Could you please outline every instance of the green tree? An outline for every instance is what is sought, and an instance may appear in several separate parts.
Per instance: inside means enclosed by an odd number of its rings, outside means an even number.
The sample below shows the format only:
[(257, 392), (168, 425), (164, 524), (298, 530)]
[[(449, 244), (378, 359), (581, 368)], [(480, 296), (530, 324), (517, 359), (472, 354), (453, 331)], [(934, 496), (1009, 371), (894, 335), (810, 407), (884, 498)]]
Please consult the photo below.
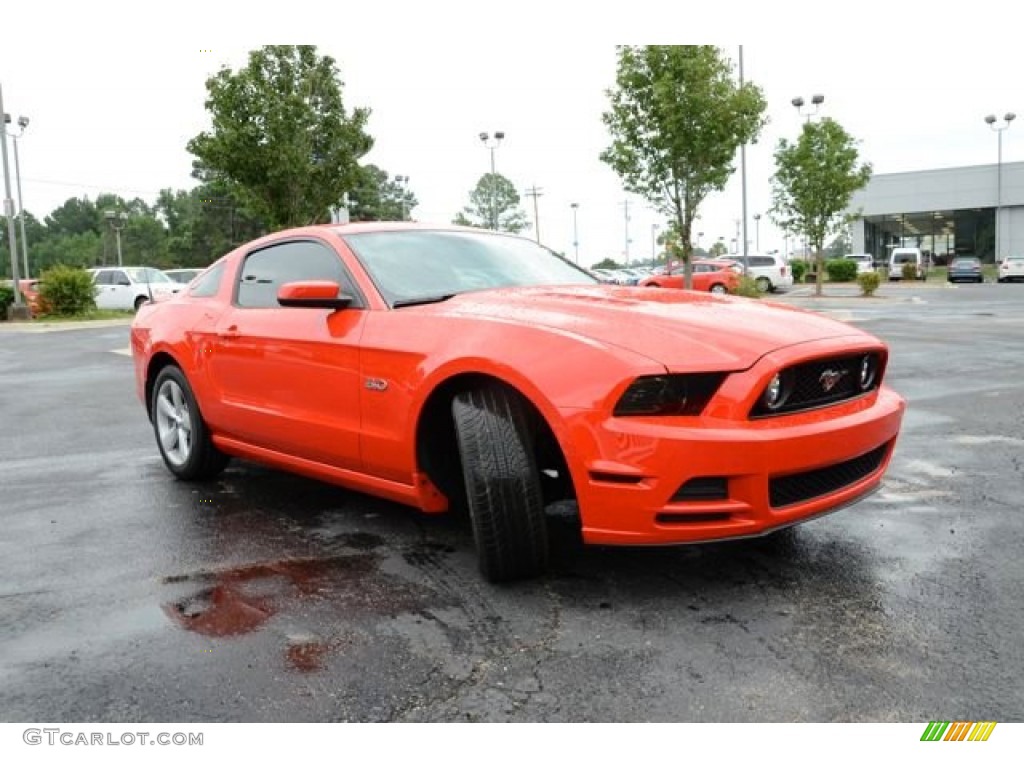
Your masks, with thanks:
[(796, 143), (791, 143), (784, 139), (780, 140), (775, 154), (776, 172), (772, 179), (773, 193), (772, 219), (782, 228), (795, 235), (805, 234), (815, 253), (817, 278), (815, 293), (821, 295), (825, 269), (823, 245), (828, 235), (840, 233), (853, 217), (845, 213), (854, 192), (866, 185), (871, 175), (871, 164), (860, 164), (855, 141), (840, 124), (828, 117), (818, 122), (806, 122)]
[(351, 221), (401, 221), (410, 219), (412, 210), (419, 204), (414, 194), (396, 181), (390, 178), (387, 172), (371, 164), (360, 167), (359, 184), (348, 194), (348, 208)]
[(345, 194), (355, 188), (359, 180), (358, 160), (372, 148), (373, 140), (364, 130), (370, 110), (358, 107), (349, 114), (344, 105), (338, 69), (333, 58), (318, 55), (314, 46), (266, 46), (250, 53), (247, 66), (235, 73), (226, 67), (206, 82), (208, 97), (205, 104), (212, 117), (212, 130), (202, 132), (188, 142), (187, 149), (195, 156), (194, 175), (204, 181), (223, 181), (247, 209), (273, 229), (310, 224), (325, 220), (330, 207), (340, 204)]
[(702, 202), (712, 190), (722, 190), (734, 169), (733, 163), (738, 147), (755, 140), (766, 121), (764, 114), (766, 104), (760, 88), (748, 82), (740, 88), (732, 77), (732, 66), (716, 46), (618, 46), (617, 87), (608, 91), (611, 107), (602, 117), (612, 136), (612, 143), (600, 157), (618, 173), (626, 190), (640, 195), (671, 220), (680, 237), (678, 250), (684, 261), (685, 285), (691, 287), (692, 226)]
[(470, 195), (470, 204), (452, 220), (455, 225), (489, 228), (518, 234), (528, 226), (528, 218), (519, 206), (521, 199), (514, 185), (505, 176), (488, 173), (483, 175)]
[(43, 219), (47, 230), (47, 236), (62, 235), (74, 235), (92, 231), (97, 235), (101, 233), (100, 222), (100, 215), (95, 204), (86, 197), (81, 198), (70, 198)]
[(714, 257), (725, 256), (728, 251), (727, 247), (723, 241), (716, 241), (712, 246), (710, 250), (710, 254)]
[(221, 181), (198, 186), (189, 191), (165, 189), (161, 191), (156, 204), (157, 211), (166, 226), (168, 234), (168, 259), (174, 266), (189, 267), (204, 267), (242, 243), (260, 237), (268, 230), (263, 223), (249, 212)]

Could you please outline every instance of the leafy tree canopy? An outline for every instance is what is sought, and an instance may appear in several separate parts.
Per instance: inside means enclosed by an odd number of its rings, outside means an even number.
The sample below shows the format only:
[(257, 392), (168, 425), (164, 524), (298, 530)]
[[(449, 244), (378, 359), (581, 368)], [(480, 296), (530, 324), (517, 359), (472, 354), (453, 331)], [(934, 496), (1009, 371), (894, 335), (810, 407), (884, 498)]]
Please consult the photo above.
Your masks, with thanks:
[(208, 94), (206, 105), (212, 119), (212, 130), (202, 132), (188, 142), (187, 149), (195, 156), (194, 175), (204, 181), (222, 181), (244, 206), (273, 229), (323, 222), (331, 208), (360, 183), (359, 159), (372, 148), (373, 139), (364, 131), (370, 110), (360, 107), (349, 113), (344, 105), (338, 69), (332, 57), (318, 55), (314, 46), (273, 45), (250, 52), (248, 64), (236, 73), (226, 67), (206, 82)]
[(518, 234), (528, 226), (528, 218), (519, 206), (521, 199), (514, 185), (505, 176), (488, 173), (483, 175), (470, 195), (470, 204), (452, 220), (455, 225), (494, 229)]
[(860, 164), (855, 141), (840, 124), (827, 117), (820, 121), (806, 123), (797, 142), (791, 143), (785, 139), (780, 140), (775, 154), (776, 172), (772, 179), (773, 193), (772, 219), (783, 229), (795, 235), (805, 234), (817, 255), (817, 280), (816, 293), (821, 294), (824, 269), (823, 245), (828, 235), (840, 233), (852, 218), (845, 213), (854, 192), (866, 185), (871, 175), (871, 164)]
[(355, 188), (348, 194), (348, 208), (351, 221), (401, 221), (410, 219), (411, 213), (418, 203), (414, 194), (396, 180), (390, 178), (387, 172), (371, 164), (360, 167), (358, 182)]
[(643, 196), (650, 204), (670, 218), (679, 237), (687, 285), (691, 285), (692, 226), (702, 202), (711, 191), (723, 189), (732, 171), (737, 148), (756, 139), (765, 123), (765, 100), (760, 89), (750, 82), (740, 87), (732, 77), (732, 66), (716, 46), (619, 46), (616, 87), (608, 91), (610, 109), (602, 115), (613, 141), (600, 157), (621, 177), (626, 190)]

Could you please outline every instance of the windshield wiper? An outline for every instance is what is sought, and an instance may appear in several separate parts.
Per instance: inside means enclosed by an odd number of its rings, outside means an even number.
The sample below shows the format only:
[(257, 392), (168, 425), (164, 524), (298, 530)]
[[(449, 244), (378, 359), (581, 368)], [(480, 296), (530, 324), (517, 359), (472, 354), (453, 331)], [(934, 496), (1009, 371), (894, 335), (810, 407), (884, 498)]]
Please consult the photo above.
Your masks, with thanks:
[(396, 301), (392, 304), (393, 308), (397, 308), (443, 302), (448, 300), (458, 294), (450, 293), (440, 295), (425, 297), (410, 299), (405, 299)]

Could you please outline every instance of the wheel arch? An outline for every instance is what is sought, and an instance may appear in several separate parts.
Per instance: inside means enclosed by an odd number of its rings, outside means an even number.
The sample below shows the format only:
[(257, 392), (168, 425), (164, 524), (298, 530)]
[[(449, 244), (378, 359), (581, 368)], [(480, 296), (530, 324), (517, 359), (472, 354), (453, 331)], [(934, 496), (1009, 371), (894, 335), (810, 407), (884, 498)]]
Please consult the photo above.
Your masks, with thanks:
[[(501, 387), (510, 392), (522, 402), (530, 415), (534, 438), (533, 449), (538, 468), (541, 472), (545, 504), (575, 496), (575, 488), (564, 441), (559, 435), (563, 430), (552, 405), (527, 393), (526, 388), (493, 373), (477, 372), (458, 372), (436, 383), (421, 405), (415, 421), (414, 446), (417, 467), (428, 475), (433, 483), (457, 506), (462, 502), (462, 470), (452, 413), (452, 402), (457, 394), (468, 390), (491, 386)], [(544, 470), (554, 470), (558, 477), (552, 477)]]
[(153, 354), (148, 363), (146, 372), (145, 385), (145, 405), (149, 419), (152, 421), (152, 405), (153, 385), (161, 370), (168, 366), (172, 365), (181, 369), (182, 367), (177, 360), (168, 351), (162, 350)]

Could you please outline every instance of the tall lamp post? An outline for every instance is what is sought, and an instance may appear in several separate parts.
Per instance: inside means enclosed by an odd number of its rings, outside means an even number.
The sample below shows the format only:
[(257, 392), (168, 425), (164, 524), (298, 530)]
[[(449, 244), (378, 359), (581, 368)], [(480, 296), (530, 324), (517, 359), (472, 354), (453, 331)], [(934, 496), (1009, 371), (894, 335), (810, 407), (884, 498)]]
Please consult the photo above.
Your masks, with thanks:
[(753, 216), (755, 223), (755, 251), (760, 254), (759, 237), (759, 221), (762, 215), (756, 212)]
[[(29, 117), (19, 116), (17, 123), (20, 129), (19, 134), (12, 134), (15, 163), (15, 176), (16, 180), (18, 216), (20, 230), (23, 261), (23, 278), (27, 279), (30, 277), (26, 235), (25, 230), (25, 219), (22, 195), (18, 141), (23, 135), (29, 123)], [(5, 114), (5, 123), (10, 122), (9, 116)]]
[(407, 217), (406, 208), (406, 191), (409, 180), (409, 176), (405, 175), (395, 175), (395, 181), (399, 188), (401, 211), (401, 221), (406, 221)]
[[(820, 94), (814, 94), (811, 98), (811, 105), (806, 111), (804, 110), (805, 102), (802, 97), (796, 97), (791, 100), (792, 105), (797, 109), (798, 113), (806, 118), (805, 125), (810, 123), (811, 117), (818, 112), (824, 100), (824, 95)], [(809, 241), (805, 233), (804, 241), (805, 245), (804, 250), (804, 259), (807, 259), (809, 255)], [(820, 292), (820, 285), (819, 283), (815, 293)]]
[(818, 112), (825, 97), (821, 94), (814, 94), (811, 99), (811, 107), (804, 111), (805, 102), (803, 98), (798, 96), (792, 99), (791, 103), (798, 111), (803, 116), (807, 118), (805, 122), (809, 123), (812, 116)]
[(656, 263), (657, 259), (656, 251), (657, 241), (657, 232), (660, 228), (657, 223), (651, 223), (651, 256), (652, 266)]
[(991, 129), (997, 132), (998, 151), (997, 158), (997, 196), (996, 219), (996, 238), (994, 259), (998, 264), (1000, 251), (1005, 246), (1001, 232), (1001, 185), (1002, 143), (1002, 134), (1016, 117), (1015, 113), (1007, 112), (998, 126), (996, 116), (992, 114), (988, 115), (984, 119)]
[(9, 319), (29, 319), (28, 309), (22, 299), (18, 284), (19, 277), (18, 270), (17, 247), (14, 220), (14, 205), (11, 195), (11, 187), (7, 151), (7, 134), (6, 123), (10, 121), (10, 116), (3, 109), (2, 86), (0, 88), (0, 154), (2, 158), (4, 177), (4, 194), (3, 203), (4, 213), (7, 218), (9, 244), (11, 263), (11, 275), (14, 288), (14, 299), (13, 304), (8, 311)]
[(106, 210), (104, 216), (116, 234), (116, 240), (118, 263), (119, 267), (123, 266), (122, 261), (121, 239), (120, 234), (127, 220), (127, 215), (123, 212), (116, 212), (112, 210)]
[(574, 258), (576, 264), (579, 264), (578, 243), (578, 227), (577, 216), (579, 204), (575, 202), (570, 204), (573, 215), (573, 236)]
[(491, 198), (491, 226), (494, 231), (498, 229), (496, 202), (495, 194), (496, 190), (494, 185), (496, 172), (495, 159), (495, 151), (505, 136), (504, 131), (495, 131), (493, 137), (487, 132), (482, 132), (478, 135), (481, 141), (490, 151), (490, 172), (492, 177)]

